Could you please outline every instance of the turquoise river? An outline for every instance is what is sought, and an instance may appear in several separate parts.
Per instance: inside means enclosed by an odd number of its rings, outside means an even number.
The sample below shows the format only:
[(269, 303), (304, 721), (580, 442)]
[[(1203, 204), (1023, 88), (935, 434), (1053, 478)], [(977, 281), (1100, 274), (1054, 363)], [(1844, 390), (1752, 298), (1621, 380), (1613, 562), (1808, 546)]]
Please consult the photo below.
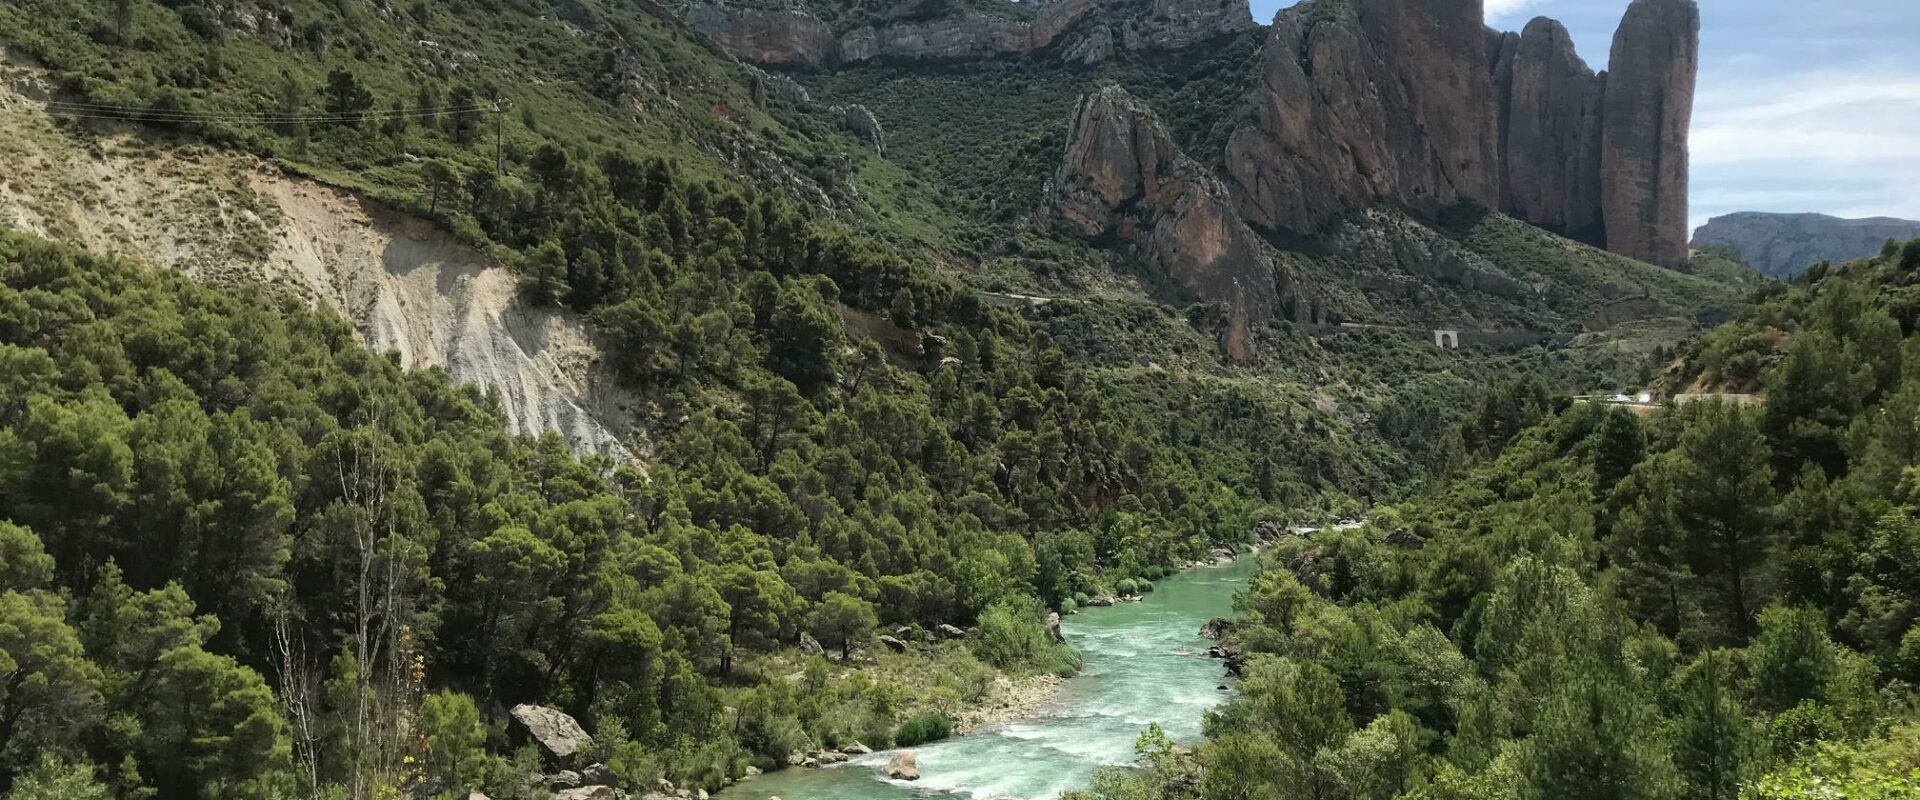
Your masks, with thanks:
[(1204, 655), (1210, 643), (1197, 635), (1206, 620), (1229, 614), (1233, 595), (1254, 571), (1256, 558), (1244, 557), (1229, 565), (1196, 568), (1161, 581), (1143, 602), (1089, 609), (1064, 619), (1063, 634), (1086, 658), (1083, 673), (1067, 683), (1041, 715), (914, 749), (922, 778), (914, 783), (887, 780), (880, 773), (890, 754), (878, 753), (825, 769), (790, 769), (750, 779), (722, 792), (717, 800), (867, 800), (1048, 799), (1085, 786), (1096, 767), (1132, 763), (1135, 738), (1150, 722), (1158, 722), (1175, 740), (1198, 740), (1205, 711), (1227, 700), (1221, 663)]

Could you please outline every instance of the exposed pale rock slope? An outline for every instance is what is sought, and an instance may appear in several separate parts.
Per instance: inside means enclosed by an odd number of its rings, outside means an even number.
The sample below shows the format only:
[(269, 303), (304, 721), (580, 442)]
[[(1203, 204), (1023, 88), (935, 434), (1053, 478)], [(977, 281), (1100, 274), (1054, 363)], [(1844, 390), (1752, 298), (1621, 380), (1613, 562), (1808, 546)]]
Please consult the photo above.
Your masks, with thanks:
[(13, 166), (0, 175), (0, 224), (161, 267), (176, 268), (203, 282), (229, 285), (252, 281), (335, 310), (353, 322), (367, 345), (397, 351), (405, 367), (441, 366), (455, 379), (496, 390), (511, 428), (519, 433), (557, 432), (579, 451), (605, 453), (624, 463), (635, 459), (633, 396), (619, 389), (580, 317), (565, 311), (532, 307), (520, 297), (516, 276), (441, 230), (347, 191), (283, 174), (258, 160), (194, 147), (169, 148), (125, 133), (82, 139), (54, 124), (44, 111), (45, 88), (33, 69), (15, 64), (0, 72), (0, 162)]

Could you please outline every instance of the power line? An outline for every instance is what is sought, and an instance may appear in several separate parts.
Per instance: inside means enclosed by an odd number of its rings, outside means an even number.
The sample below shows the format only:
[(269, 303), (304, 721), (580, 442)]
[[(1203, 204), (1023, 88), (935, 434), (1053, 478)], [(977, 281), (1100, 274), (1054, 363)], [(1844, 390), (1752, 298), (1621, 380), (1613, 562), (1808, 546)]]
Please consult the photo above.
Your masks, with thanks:
[(500, 109), (492, 104), (428, 110), (411, 110), (399, 109), (371, 110), (360, 113), (296, 113), (199, 112), (181, 109), (154, 109), (142, 107), (57, 101), (49, 101), (44, 104), (50, 112), (63, 113), (107, 119), (142, 121), (253, 123), (260, 124), (295, 124), (300, 123), (376, 121), (404, 118), (428, 118), (487, 112), (499, 113)]

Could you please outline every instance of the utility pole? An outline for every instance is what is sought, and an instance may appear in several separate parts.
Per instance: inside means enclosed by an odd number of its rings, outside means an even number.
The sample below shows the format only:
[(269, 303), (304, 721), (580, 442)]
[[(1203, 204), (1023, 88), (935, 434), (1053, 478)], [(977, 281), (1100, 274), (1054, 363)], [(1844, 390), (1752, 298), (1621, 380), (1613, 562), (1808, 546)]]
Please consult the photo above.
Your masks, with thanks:
[(494, 102), (494, 109), (496, 117), (496, 174), (504, 176), (503, 133), (504, 110), (509, 107), (511, 103), (497, 98)]

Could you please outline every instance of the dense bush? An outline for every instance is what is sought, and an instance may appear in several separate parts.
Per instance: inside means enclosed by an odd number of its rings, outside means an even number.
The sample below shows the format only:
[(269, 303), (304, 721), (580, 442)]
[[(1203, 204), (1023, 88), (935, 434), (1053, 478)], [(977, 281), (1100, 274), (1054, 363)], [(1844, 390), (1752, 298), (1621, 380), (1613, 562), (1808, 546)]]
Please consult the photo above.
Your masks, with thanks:
[(896, 729), (892, 737), (894, 745), (898, 747), (911, 747), (930, 742), (942, 740), (951, 735), (953, 722), (949, 717), (938, 713), (924, 713), (909, 718)]

